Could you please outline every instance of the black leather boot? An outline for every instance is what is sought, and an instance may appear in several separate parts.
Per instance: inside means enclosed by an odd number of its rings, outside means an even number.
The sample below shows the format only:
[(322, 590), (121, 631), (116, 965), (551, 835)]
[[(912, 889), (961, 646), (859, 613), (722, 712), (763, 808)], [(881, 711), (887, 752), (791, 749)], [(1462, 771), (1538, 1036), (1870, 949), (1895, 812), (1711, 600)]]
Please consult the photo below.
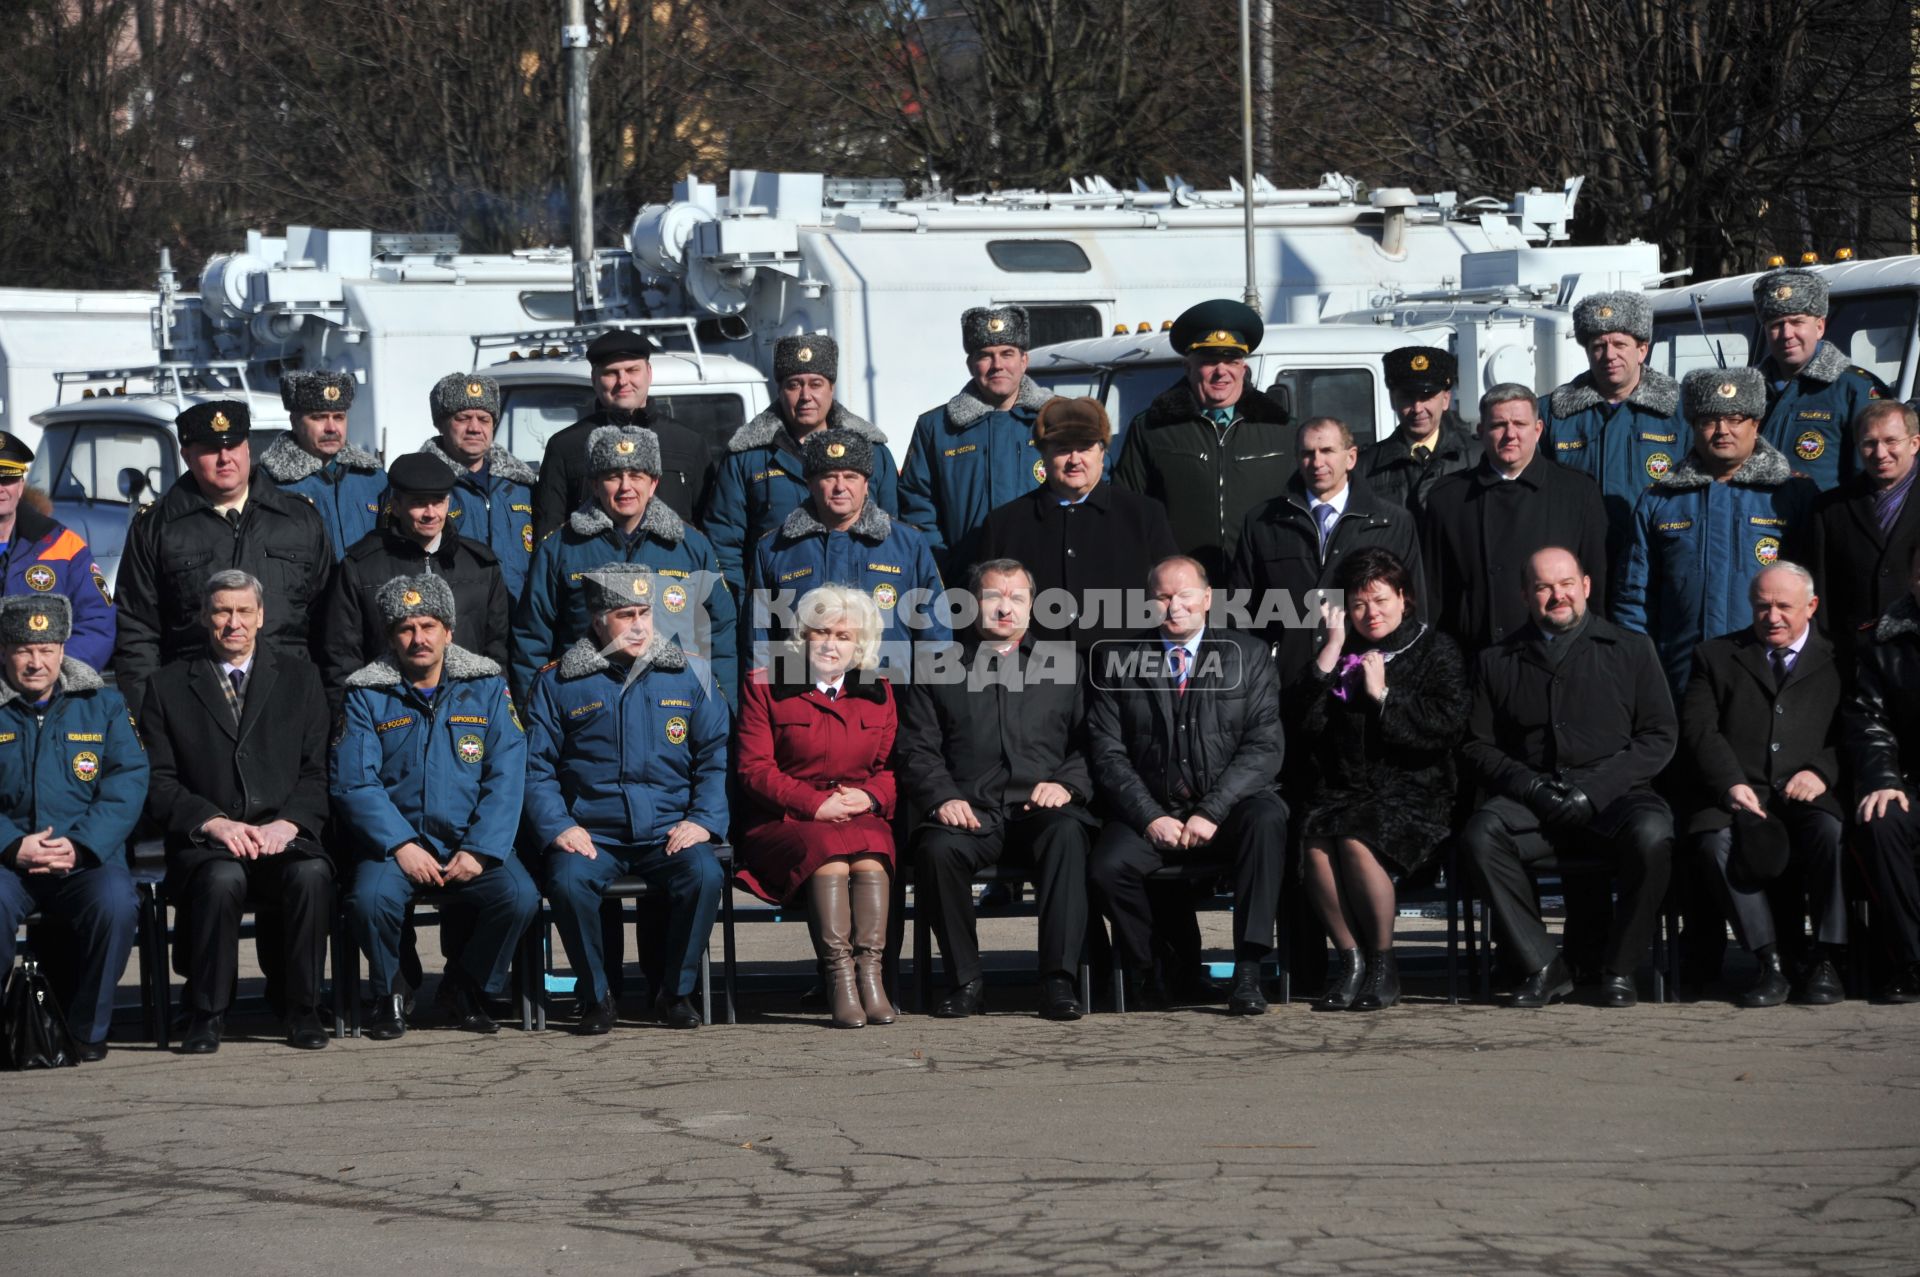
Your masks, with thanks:
[(1360, 994), (1366, 977), (1367, 967), (1365, 956), (1359, 948), (1339, 951), (1340, 972), (1311, 1007), (1316, 1011), (1343, 1011), (1349, 1009)]
[(1351, 1008), (1357, 1011), (1376, 1011), (1395, 1005), (1400, 997), (1401, 989), (1395, 952), (1389, 950), (1374, 953), (1369, 957), (1364, 987)]

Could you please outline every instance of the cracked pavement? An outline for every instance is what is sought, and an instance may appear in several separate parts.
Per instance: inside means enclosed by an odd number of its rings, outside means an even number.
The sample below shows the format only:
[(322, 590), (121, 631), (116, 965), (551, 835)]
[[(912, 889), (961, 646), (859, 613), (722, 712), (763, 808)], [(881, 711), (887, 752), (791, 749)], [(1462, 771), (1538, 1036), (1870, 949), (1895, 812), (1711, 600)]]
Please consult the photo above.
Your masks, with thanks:
[(0, 1238), (11, 1272), (405, 1270), (410, 1273), (1165, 1273), (1855, 1273), (1914, 1272), (1920, 1236), (1920, 1009), (1863, 1004), (1742, 1013), (1722, 1004), (1520, 1012), (1417, 1001), (1381, 1015), (1315, 1015), (1299, 1004), (1244, 1022), (1206, 1008), (1048, 1023), (1014, 1008), (961, 1023), (908, 1015), (894, 1026), (836, 1032), (771, 995), (743, 1000), (743, 1024), (678, 1034), (627, 1019), (609, 1038), (414, 1030), (401, 1042), (338, 1041), (319, 1054), (286, 1050), (265, 1021), (240, 1021), (218, 1056), (189, 1059), (125, 1042), (102, 1063), (56, 1074), (10, 1074), (0, 1128)]

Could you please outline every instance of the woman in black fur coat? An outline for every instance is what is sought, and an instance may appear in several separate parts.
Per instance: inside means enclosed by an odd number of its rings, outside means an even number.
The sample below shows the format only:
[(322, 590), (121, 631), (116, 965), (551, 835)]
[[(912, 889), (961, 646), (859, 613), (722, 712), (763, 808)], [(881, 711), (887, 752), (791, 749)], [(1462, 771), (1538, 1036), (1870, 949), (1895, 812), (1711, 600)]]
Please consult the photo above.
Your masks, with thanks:
[(1400, 987), (1392, 940), (1396, 915), (1395, 880), (1423, 866), (1449, 832), (1448, 819), (1455, 797), (1454, 750), (1465, 732), (1472, 700), (1462, 655), (1455, 642), (1417, 618), (1410, 571), (1391, 552), (1369, 546), (1343, 562), (1335, 582), (1346, 605), (1325, 604), (1328, 639), (1308, 673), (1314, 681), (1304, 722), (1305, 744), (1317, 767), (1318, 785), (1306, 808), (1303, 873), (1309, 895), (1341, 957), (1341, 973), (1314, 1007), (1318, 1010), (1379, 1010), (1398, 1001)]

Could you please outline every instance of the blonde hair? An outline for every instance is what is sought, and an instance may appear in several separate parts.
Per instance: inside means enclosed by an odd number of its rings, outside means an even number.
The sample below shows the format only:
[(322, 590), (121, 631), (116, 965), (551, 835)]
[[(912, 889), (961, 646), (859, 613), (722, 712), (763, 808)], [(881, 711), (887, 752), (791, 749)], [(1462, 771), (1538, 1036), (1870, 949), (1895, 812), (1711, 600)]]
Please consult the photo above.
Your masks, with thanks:
[(850, 621), (856, 633), (855, 654), (849, 668), (870, 669), (876, 664), (882, 626), (878, 608), (867, 593), (851, 586), (832, 584), (812, 589), (800, 598), (794, 609), (794, 632), (787, 642), (788, 649), (804, 660), (806, 653), (806, 637), (809, 633), (825, 631), (838, 621)]

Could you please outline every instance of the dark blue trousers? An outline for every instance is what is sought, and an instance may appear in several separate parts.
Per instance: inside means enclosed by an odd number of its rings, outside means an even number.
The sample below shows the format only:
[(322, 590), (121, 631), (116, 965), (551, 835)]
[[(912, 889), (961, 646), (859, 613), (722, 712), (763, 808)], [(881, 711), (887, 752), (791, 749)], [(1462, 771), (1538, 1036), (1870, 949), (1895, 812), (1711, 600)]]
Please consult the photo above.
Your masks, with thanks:
[[(437, 903), (443, 914), (443, 934), (459, 937), (459, 949), (448, 960), (491, 996), (505, 991), (516, 946), (538, 910), (538, 892), (519, 859), (510, 857), (470, 881), (437, 890)], [(408, 905), (420, 889), (408, 879), (394, 860), (361, 860), (355, 870), (347, 905), (356, 940), (368, 959), (373, 995), (379, 998), (393, 992), (400, 965), (399, 951)]]
[(665, 898), (666, 935), (656, 948), (664, 954), (664, 978), (678, 997), (691, 994), (696, 986), (700, 960), (719, 909), (725, 879), (711, 843), (702, 842), (669, 857), (661, 844), (649, 848), (613, 847), (597, 842), (598, 855), (592, 859), (574, 853), (549, 850), (546, 856), (547, 893), (568, 959), (579, 983), (579, 997), (590, 1002), (605, 997), (608, 986), (599, 914), (605, 888), (617, 877), (635, 874)]
[(60, 991), (67, 997), (67, 1024), (72, 1037), (85, 1042), (105, 1041), (112, 1017), (115, 990), (126, 967), (135, 941), (138, 907), (135, 888), (127, 869), (117, 863), (80, 869), (68, 874), (26, 874), (9, 867), (0, 867), (0, 974), (11, 972), (15, 956), (17, 932), (22, 921), (36, 909), (65, 928), (72, 939), (74, 988)]

